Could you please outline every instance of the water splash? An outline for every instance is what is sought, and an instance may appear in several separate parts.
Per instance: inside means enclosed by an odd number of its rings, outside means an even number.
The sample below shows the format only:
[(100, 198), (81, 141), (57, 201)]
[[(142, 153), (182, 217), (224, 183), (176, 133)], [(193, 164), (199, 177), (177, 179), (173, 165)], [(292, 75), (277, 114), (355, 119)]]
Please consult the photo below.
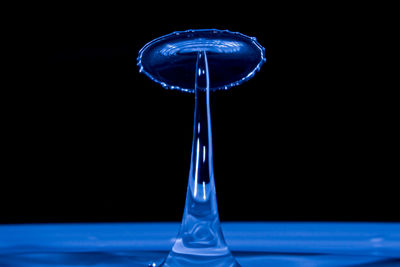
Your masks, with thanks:
[(209, 30), (190, 30), (182, 32), (176, 32), (156, 39), (147, 44), (140, 50), (138, 60), (139, 71), (146, 75), (166, 88), (195, 93), (195, 105), (191, 162), (185, 208), (179, 233), (170, 253), (161, 266), (166, 267), (172, 266), (177, 267), (181, 266), (236, 267), (240, 266), (232, 255), (224, 239), (219, 219), (214, 178), (210, 102), (210, 92), (219, 89), (227, 89), (233, 86), (238, 85), (251, 78), (260, 68), (265, 61), (265, 49), (259, 45), (255, 38), (246, 36), (241, 33), (213, 29)]
[(265, 50), (257, 41), (255, 37), (251, 37), (237, 32), (232, 32), (227, 30), (207, 29), (200, 29), (198, 30), (178, 31), (155, 39), (144, 46), (139, 52), (137, 63), (140, 72), (145, 74), (154, 81), (158, 83), (167, 89), (172, 89), (194, 93), (194, 71), (198, 52), (203, 51), (207, 52), (210, 71), (210, 91), (225, 90), (238, 85), (252, 78), (266, 61)]

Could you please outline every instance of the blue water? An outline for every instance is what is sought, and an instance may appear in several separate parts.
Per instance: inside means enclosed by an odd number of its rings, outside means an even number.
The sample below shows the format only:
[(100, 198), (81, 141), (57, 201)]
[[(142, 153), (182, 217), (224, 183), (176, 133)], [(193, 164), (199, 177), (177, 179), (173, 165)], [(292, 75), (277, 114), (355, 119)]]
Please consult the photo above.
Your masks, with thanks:
[(145, 74), (153, 80), (168, 89), (174, 89), (194, 93), (195, 75), (194, 75), (198, 51), (199, 52), (203, 51), (207, 53), (210, 76), (210, 90), (228, 89), (244, 82), (251, 78), (260, 68), (266, 60), (265, 53), (265, 49), (257, 42), (256, 38), (247, 36), (237, 32), (231, 32), (227, 30), (207, 29), (201, 29), (197, 30), (179, 31), (155, 39), (144, 46), (139, 52), (138, 61), (139, 71)]
[(179, 233), (171, 250), (161, 266), (165, 267), (176, 266), (240, 267), (233, 256), (226, 243), (221, 229), (218, 212), (214, 178), (210, 102), (210, 92), (219, 89), (227, 89), (233, 86), (238, 85), (251, 78), (265, 61), (265, 50), (255, 39), (242, 34), (213, 29), (191, 30), (181, 32), (176, 32), (156, 39), (146, 45), (140, 50), (138, 60), (139, 70), (164, 87), (170, 89), (176, 89), (187, 92), (195, 92), (195, 103), (192, 150), (185, 208)]
[[(12, 254), (0, 258), (0, 266), (5, 267), (18, 267), (27, 266), (38, 267), (61, 266), (96, 266), (100, 267), (104, 266), (111, 267), (140, 267), (157, 266), (165, 256), (167, 252), (158, 252), (156, 251), (144, 253), (139, 251), (124, 251), (120, 252), (84, 252), (80, 253), (64, 252), (46, 253), (48, 252), (38, 253)], [(341, 255), (295, 254), (263, 253), (249, 253), (237, 253), (237, 257), (242, 266), (256, 267), (277, 266), (287, 266), (291, 267), (298, 266), (336, 266), (334, 267), (343, 266), (367, 266), (400, 266), (400, 261), (395, 259), (381, 259), (376, 257), (346, 256)], [(189, 266), (209, 266), (203, 263), (199, 265), (194, 264)]]
[[(166, 252), (149, 251), (151, 252), (133, 251), (107, 252), (100, 251), (98, 252), (58, 252), (48, 253), (49, 252), (38, 253), (10, 254), (0, 258), (0, 266), (5, 267), (48, 267), (52, 266), (77, 267), (91, 266), (102, 267), (154, 267), (161, 263), (163, 258), (166, 256)], [(400, 259), (381, 258), (372, 256), (327, 255), (315, 254), (296, 254), (262, 253), (236, 252), (235, 256), (243, 267), (266, 267), (270, 266), (291, 267), (337, 267), (354, 266), (377, 267), (396, 267), (400, 266)], [(192, 260), (189, 266), (199, 266), (203, 267), (210, 266), (205, 262), (197, 264)], [(230, 265), (218, 265), (221, 267)]]
[[(273, 266), (296, 267), (310, 266), (315, 267), (366, 266), (400, 266), (400, 223), (296, 223), (292, 222), (264, 223), (260, 222), (234, 223), (222, 223), (227, 242), (238, 263), (243, 267)], [(0, 267), (40, 267), (69, 266), (146, 267), (153, 264), (158, 265), (164, 260), (174, 243), (174, 238), (179, 228), (179, 223), (152, 223), (102, 223), (80, 224), (39, 224), (17, 225), (0, 225)]]

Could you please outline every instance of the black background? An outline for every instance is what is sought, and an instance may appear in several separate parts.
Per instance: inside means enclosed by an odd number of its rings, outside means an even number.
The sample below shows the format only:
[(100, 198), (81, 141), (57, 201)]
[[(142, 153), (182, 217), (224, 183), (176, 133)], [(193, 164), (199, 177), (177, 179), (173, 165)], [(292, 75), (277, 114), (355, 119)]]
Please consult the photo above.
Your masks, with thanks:
[[(253, 79), (228, 91), (214, 93), (212, 97), (214, 164), (219, 209), (221, 220), (356, 221), (400, 221), (397, 204), (394, 169), (398, 163), (392, 155), (394, 141), (392, 114), (385, 99), (382, 66), (373, 61), (380, 51), (361, 36), (373, 26), (366, 18), (356, 17), (356, 12), (333, 6), (283, 6), (268, 4), (261, 6), (253, 4), (217, 7), (206, 4), (187, 3), (179, 8), (175, 2), (128, 6), (72, 5), (37, 6), (20, 21), (22, 32), (14, 31), (17, 45), (5, 54), (13, 60), (8, 69), (11, 80), (5, 105), (3, 149), (4, 163), (1, 180), (0, 223), (115, 221), (179, 221), (183, 212), (191, 146), (194, 100), (192, 95), (164, 89), (137, 71), (136, 59), (139, 49), (154, 38), (179, 30), (206, 28), (228, 29), (256, 37), (267, 50), (267, 62)], [(370, 34), (369, 41), (379, 38)]]

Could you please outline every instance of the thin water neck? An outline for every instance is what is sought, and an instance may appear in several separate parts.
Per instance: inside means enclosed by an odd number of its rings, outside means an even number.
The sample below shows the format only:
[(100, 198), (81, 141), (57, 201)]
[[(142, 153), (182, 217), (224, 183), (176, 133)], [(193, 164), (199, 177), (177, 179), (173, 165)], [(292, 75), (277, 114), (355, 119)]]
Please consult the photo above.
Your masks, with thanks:
[(196, 66), (195, 87), (195, 101), (194, 122), (193, 137), (191, 161), (191, 165), (189, 177), (192, 178), (191, 189), (193, 196), (196, 200), (203, 202), (207, 200), (209, 196), (210, 190), (209, 186), (214, 187), (214, 182), (212, 140), (210, 105), (209, 78), (208, 64), (207, 59), (206, 52), (203, 51), (198, 53)]

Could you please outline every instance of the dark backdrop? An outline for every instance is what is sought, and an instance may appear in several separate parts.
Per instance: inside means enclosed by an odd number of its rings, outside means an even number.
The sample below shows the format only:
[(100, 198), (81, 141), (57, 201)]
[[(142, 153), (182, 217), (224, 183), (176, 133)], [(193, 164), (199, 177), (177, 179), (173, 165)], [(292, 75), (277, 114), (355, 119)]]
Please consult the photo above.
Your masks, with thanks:
[(228, 91), (213, 93), (212, 98), (212, 112), (215, 176), (221, 220), (400, 221), (396, 203), (393, 169), (396, 163), (391, 154), (394, 139), (390, 114), (381, 92), (382, 83), (381, 74), (371, 55), (379, 51), (360, 40), (367, 22), (354, 18), (355, 13), (344, 13), (341, 7), (280, 6), (269, 4), (262, 6), (211, 7), (207, 4), (180, 8), (171, 3), (155, 10), (156, 3), (145, 6), (36, 6), (21, 23), (23, 31), (15, 33), (18, 43), (10, 56), (13, 60), (9, 67), (13, 85), (9, 87), (3, 130), (7, 137), (3, 139), (4, 166), (1, 179), (0, 218), (1, 223), (96, 221), (178, 221), (183, 213), (191, 145), (194, 101), (193, 95), (164, 89), (137, 71), (136, 59), (139, 49), (154, 38), (178, 30), (205, 28), (228, 29), (256, 37), (267, 50), (267, 62), (253, 79)]

